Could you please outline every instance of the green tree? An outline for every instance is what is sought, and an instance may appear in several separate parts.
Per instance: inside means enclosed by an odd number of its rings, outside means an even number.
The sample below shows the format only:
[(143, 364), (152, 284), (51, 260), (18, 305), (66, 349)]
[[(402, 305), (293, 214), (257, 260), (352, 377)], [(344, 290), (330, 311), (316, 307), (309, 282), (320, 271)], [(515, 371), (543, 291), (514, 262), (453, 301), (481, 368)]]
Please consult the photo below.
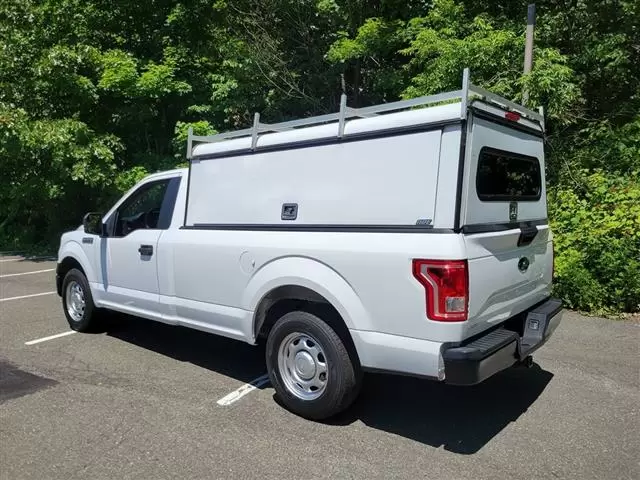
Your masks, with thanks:
[(3, 0), (0, 9), (0, 246), (54, 245), (61, 230), (77, 226), (84, 210), (104, 210), (117, 196), (147, 173), (183, 164), (187, 128), (202, 134), (247, 127), (258, 110), (266, 123), (337, 111), (341, 92), (346, 91), (349, 105), (356, 107), (459, 88), (463, 68), (470, 67), (474, 82), (519, 102), (526, 87), (532, 106), (542, 105), (546, 113), (546, 152), (550, 216), (556, 236), (556, 290), (571, 307), (592, 311), (640, 311), (638, 199), (640, 163), (640, 35), (640, 3), (629, 0), (549, 0), (539, 3), (533, 72), (522, 76), (526, 1), (498, 2), (483, 0), (146, 0), (131, 3), (102, 0)]

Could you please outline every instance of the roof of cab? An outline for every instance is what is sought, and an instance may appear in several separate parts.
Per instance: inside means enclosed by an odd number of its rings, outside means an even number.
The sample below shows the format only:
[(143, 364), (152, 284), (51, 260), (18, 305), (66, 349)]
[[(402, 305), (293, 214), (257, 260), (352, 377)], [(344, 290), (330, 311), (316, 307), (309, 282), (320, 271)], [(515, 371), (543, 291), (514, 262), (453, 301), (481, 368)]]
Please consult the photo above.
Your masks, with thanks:
[(149, 179), (164, 178), (169, 177), (186, 175), (188, 172), (188, 168), (178, 168), (170, 170), (157, 172), (148, 175), (145, 179)]

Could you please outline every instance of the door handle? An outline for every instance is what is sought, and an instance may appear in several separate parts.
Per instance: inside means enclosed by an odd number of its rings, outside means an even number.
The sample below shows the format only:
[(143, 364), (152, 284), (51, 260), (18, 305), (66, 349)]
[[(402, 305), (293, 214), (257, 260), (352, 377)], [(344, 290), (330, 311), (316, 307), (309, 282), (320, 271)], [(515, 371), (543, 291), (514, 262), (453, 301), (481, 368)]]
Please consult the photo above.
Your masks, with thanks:
[(151, 245), (140, 245), (138, 252), (143, 256), (152, 256), (153, 254), (153, 246)]
[(517, 243), (517, 247), (529, 245), (534, 239), (537, 236), (538, 230), (535, 226), (529, 226), (520, 227), (521, 231), (520, 235)]

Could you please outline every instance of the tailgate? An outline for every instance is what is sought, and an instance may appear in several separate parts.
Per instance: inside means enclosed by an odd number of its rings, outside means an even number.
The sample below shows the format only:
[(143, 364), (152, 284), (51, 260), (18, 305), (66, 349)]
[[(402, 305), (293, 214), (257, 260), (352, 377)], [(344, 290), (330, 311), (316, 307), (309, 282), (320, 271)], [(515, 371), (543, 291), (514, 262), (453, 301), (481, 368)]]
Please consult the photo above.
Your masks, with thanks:
[(461, 211), (461, 227), (467, 250), (469, 269), (469, 321), (467, 336), (474, 335), (523, 311), (550, 296), (553, 265), (552, 237), (547, 220), (543, 140), (539, 135), (511, 127), (503, 121), (494, 121), (490, 118), (472, 116), (465, 158)]
[(551, 291), (553, 252), (550, 231), (547, 225), (539, 225), (534, 240), (526, 246), (516, 246), (522, 234), (520, 228), (501, 232), (483, 233), (464, 235), (469, 258), (469, 325), (468, 336), (472, 335), (503, 321), (525, 310), (548, 297)]

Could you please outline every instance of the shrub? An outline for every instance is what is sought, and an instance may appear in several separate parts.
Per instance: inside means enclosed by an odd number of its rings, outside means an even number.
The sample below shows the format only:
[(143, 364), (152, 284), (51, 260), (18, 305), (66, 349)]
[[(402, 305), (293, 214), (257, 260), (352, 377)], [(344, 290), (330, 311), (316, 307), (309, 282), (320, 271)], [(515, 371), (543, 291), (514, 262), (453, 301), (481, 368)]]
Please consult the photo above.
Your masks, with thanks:
[(640, 181), (640, 172), (622, 175), (595, 170), (578, 172), (578, 181), (573, 185), (564, 184), (550, 189), (548, 197), (550, 218), (555, 240), (555, 294), (562, 297), (568, 307), (593, 313), (640, 312)]

